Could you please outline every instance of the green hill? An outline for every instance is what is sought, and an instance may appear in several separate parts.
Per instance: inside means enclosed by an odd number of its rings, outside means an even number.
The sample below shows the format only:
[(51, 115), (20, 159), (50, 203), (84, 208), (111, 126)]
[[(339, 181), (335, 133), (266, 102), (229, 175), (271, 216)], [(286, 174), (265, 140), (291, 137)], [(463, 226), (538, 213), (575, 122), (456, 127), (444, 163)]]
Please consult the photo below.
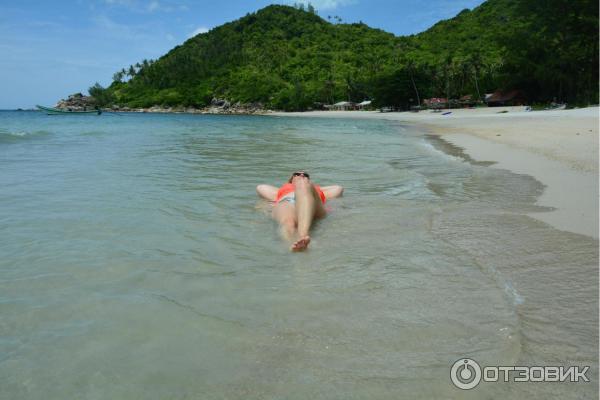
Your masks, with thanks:
[(156, 61), (145, 61), (115, 74), (115, 80), (109, 88), (92, 87), (90, 92), (102, 103), (134, 107), (149, 107), (154, 105), (204, 107), (214, 96), (247, 103), (259, 102), (273, 109), (298, 110), (314, 107), (316, 103), (331, 103), (336, 101), (373, 99), (379, 105), (390, 105), (405, 108), (427, 97), (457, 97), (468, 94), (479, 97), (498, 88), (524, 90), (531, 101), (559, 100), (583, 103), (598, 101), (598, 3), (586, 0), (489, 0), (471, 11), (465, 9), (454, 18), (440, 22), (421, 34), (401, 37), (358, 23), (352, 24), (332, 23), (318, 16), (311, 7), (307, 10), (278, 5), (272, 5), (187, 40)]

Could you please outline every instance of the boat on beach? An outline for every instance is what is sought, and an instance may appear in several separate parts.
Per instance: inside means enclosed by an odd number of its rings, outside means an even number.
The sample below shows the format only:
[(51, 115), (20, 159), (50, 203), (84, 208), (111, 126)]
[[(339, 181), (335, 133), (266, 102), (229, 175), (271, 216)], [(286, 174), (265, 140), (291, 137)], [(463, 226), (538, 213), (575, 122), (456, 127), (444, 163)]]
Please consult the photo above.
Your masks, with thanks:
[(79, 110), (61, 109), (36, 105), (39, 110), (46, 112), (47, 115), (53, 115), (76, 114), (94, 114), (99, 115), (103, 112), (99, 109), (85, 110)]

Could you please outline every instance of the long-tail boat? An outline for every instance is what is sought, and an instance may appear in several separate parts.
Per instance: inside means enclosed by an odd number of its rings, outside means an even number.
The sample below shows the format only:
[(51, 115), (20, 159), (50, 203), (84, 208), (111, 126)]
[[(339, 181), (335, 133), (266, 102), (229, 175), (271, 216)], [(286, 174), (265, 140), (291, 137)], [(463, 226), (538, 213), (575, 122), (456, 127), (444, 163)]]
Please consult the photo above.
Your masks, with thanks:
[(41, 106), (40, 104), (35, 106), (40, 110), (46, 112), (47, 115), (53, 115), (76, 114), (86, 114), (84, 115), (93, 114), (99, 115), (103, 112), (99, 109), (85, 110), (77, 110), (63, 109)]

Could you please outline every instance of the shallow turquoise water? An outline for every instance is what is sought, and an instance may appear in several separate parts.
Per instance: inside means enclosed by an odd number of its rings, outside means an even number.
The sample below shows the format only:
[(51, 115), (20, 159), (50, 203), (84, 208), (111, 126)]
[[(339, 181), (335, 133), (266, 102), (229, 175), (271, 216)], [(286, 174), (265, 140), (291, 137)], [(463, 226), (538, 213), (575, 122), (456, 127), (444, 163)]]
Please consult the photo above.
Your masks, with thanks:
[[(561, 232), (523, 214), (548, 211), (534, 205), (543, 187), (532, 178), (464, 161), (452, 147), (408, 126), (381, 121), (264, 117), (173, 115), (48, 116), (29, 112), (0, 112), (0, 398), (22, 399), (105, 398), (117, 399), (252, 398), (328, 399), (449, 398), (537, 398), (550, 395), (565, 398), (598, 397), (598, 242), (592, 238)], [(290, 255), (268, 216), (268, 205), (257, 200), (254, 188), (258, 183), (281, 184), (293, 169), (307, 169), (318, 184), (343, 184), (346, 196), (329, 203), (330, 215), (315, 227), (310, 252)], [(452, 386), (448, 374), (454, 360), (468, 356), (486, 365), (591, 365), (588, 384), (482, 384), (471, 392), (462, 392)]]

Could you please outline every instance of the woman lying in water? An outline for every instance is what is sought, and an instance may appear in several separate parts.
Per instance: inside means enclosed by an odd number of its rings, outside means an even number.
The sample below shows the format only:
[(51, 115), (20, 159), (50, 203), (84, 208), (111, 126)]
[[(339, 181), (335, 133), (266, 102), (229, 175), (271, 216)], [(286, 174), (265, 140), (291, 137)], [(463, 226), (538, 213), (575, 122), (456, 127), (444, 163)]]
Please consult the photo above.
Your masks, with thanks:
[(310, 242), (309, 231), (314, 219), (323, 217), (327, 214), (324, 205), (327, 200), (342, 196), (343, 188), (337, 185), (321, 187), (311, 182), (309, 174), (303, 171), (297, 171), (292, 174), (287, 183), (279, 188), (269, 185), (262, 184), (257, 186), (256, 190), (259, 196), (274, 203), (272, 214), (273, 218), (279, 223), (281, 235), (287, 240), (293, 243), (291, 247), (291, 251), (301, 251), (306, 249)]

